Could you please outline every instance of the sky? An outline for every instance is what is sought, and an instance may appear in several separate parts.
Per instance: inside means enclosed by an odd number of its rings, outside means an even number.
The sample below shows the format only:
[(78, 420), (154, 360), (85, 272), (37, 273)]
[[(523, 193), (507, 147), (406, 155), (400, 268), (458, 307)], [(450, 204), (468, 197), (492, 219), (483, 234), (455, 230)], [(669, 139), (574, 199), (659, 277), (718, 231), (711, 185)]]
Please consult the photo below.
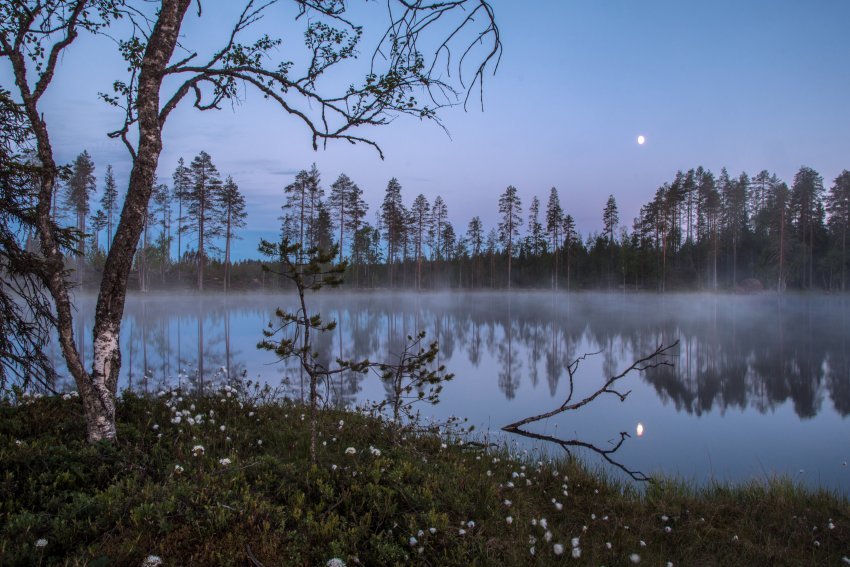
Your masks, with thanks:
[[(850, 19), (850, 3), (843, 0), (718, 0), (704, 1), (658, 0), (492, 0), (504, 50), (496, 75), (485, 78), (484, 103), (446, 109), (440, 115), (448, 134), (434, 123), (402, 116), (386, 126), (357, 131), (382, 146), (384, 161), (371, 147), (338, 141), (313, 152), (308, 128), (251, 90), (244, 91), (240, 105), (202, 114), (186, 103), (168, 119), (158, 174), (168, 184), (179, 157), (189, 161), (202, 150), (210, 154), (223, 176), (231, 174), (245, 195), (249, 217), (244, 239), (235, 245), (234, 259), (255, 257), (258, 238), (277, 236), (284, 188), (298, 171), (316, 163), (326, 189), (343, 171), (363, 189), (372, 222), (389, 179), (397, 176), (407, 205), (421, 192), (431, 201), (441, 195), (457, 232), (463, 233), (471, 216), (479, 215), (488, 230), (498, 222), (498, 198), (508, 185), (517, 186), (525, 213), (535, 194), (544, 206), (551, 187), (557, 187), (565, 213), (572, 214), (582, 235), (601, 229), (602, 209), (610, 193), (617, 199), (622, 224), (630, 227), (640, 208), (677, 170), (703, 166), (717, 172), (725, 166), (732, 175), (768, 170), (789, 182), (803, 164), (822, 173), (827, 187), (850, 163), (850, 37), (844, 27)], [(113, 165), (120, 188), (126, 185), (131, 163), (125, 148), (105, 135), (120, 124), (120, 115), (96, 97), (126, 73), (114, 43), (105, 37), (81, 37), (66, 53), (42, 105), (59, 162), (69, 162), (85, 148), (96, 162), (99, 187), (107, 164)], [(193, 8), (184, 25), (184, 44), (209, 50), (227, 36), (235, 2), (206, 2), (200, 20)], [(291, 5), (269, 13), (255, 28), (285, 39), (276, 55), (297, 60), (303, 22), (295, 22)], [(366, 28), (360, 53), (368, 55), (385, 20), (385, 2), (352, 3), (352, 12)], [(360, 71), (356, 66), (326, 80), (328, 89), (348, 84)], [(0, 84), (12, 87), (11, 71), (0, 64)], [(638, 134), (646, 137), (645, 145), (637, 145)]]

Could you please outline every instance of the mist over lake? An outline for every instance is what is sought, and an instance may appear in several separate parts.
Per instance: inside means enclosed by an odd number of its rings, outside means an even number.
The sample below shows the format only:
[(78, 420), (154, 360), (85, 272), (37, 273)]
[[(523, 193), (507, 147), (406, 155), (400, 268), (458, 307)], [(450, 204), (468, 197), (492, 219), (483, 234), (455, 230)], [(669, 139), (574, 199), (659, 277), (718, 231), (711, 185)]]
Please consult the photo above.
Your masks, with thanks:
[[(606, 395), (585, 407), (538, 424), (532, 430), (609, 447), (622, 430), (631, 434), (615, 457), (631, 469), (679, 476), (702, 484), (713, 479), (739, 481), (785, 474), (803, 483), (846, 491), (850, 486), (850, 428), (850, 299), (835, 296), (791, 295), (612, 294), (531, 292), (427, 293), (336, 293), (326, 291), (308, 297), (308, 307), (340, 326), (316, 339), (316, 348), (329, 363), (337, 357), (382, 361), (400, 353), (406, 336), (425, 330), (426, 341), (439, 340), (439, 362), (456, 376), (444, 389), (439, 406), (422, 406), (423, 415), (439, 418), (455, 415), (469, 419), (479, 434), (516, 444), (519, 450), (561, 451), (556, 447), (499, 432), (501, 426), (560, 406), (569, 391), (567, 364), (585, 353), (598, 353), (581, 362), (575, 376), (576, 396), (593, 392), (609, 378), (660, 345), (680, 341), (672, 367), (661, 367), (625, 377), (618, 389), (632, 391), (625, 402)], [(293, 294), (255, 294), (221, 296), (197, 294), (130, 296), (125, 312), (121, 338), (122, 363), (120, 387), (153, 393), (166, 387), (205, 388), (230, 376), (265, 381), (297, 399), (306, 395), (307, 380), (294, 365), (277, 363), (272, 353), (255, 348), (278, 306), (292, 306)], [(342, 406), (383, 399), (387, 393), (376, 375), (349, 375), (321, 387), (325, 403)], [(76, 335), (79, 342), (90, 343), (93, 296), (79, 296)], [(52, 347), (56, 366), (64, 371), (58, 348)], [(592, 463), (604, 464), (592, 454), (578, 452)], [(638, 422), (645, 428), (642, 437), (635, 434)]]

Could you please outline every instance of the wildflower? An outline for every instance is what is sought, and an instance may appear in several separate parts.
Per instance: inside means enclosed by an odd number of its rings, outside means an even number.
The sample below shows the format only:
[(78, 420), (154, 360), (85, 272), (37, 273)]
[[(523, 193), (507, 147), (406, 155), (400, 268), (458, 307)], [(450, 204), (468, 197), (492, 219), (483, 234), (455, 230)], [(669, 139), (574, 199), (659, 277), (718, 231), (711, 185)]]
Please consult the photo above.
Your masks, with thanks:
[(573, 537), (571, 540), (571, 546), (572, 548), (576, 548), (579, 547), (580, 541), (578, 537)]
[(161, 557), (154, 555), (150, 555), (143, 561), (143, 567), (157, 567), (163, 564)]
[(221, 432), (224, 432), (226, 429), (225, 425), (221, 425), (219, 428)]
[(558, 543), (555, 543), (553, 547), (553, 551), (555, 555), (559, 556), (563, 554), (564, 548), (562, 544)]
[(507, 516), (505, 519), (506, 523), (509, 525), (511, 525), (513, 521), (513, 520), (512, 516)]
[(630, 561), (635, 564), (641, 563), (640, 562), (640, 556), (636, 553), (634, 553), (629, 556)]
[(19, 439), (15, 441), (16, 446), (22, 446), (23, 444), (23, 442)]
[(510, 507), (512, 505), (512, 501), (507, 499), (505, 499), (503, 503), (506, 507)]
[(381, 456), (381, 451), (378, 449), (372, 446), (369, 447), (370, 452), (372, 455), (377, 457)]
[(199, 456), (203, 456), (205, 452), (204, 446), (200, 445), (195, 445), (192, 449), (192, 451), (193, 455), (197, 457)]
[(39, 538), (35, 543), (35, 547), (38, 548), (42, 548), (47, 546), (48, 542), (45, 538)]
[(411, 547), (415, 546), (418, 542), (417, 538), (412, 536), (409, 539), (409, 544)]
[(182, 420), (182, 417), (179, 415), (177, 415), (171, 419), (171, 423), (174, 424), (180, 424)]
[(432, 527), (428, 529), (430, 530), (429, 531), (432, 535), (436, 533), (436, 528)]
[(672, 528), (670, 526), (666, 526), (664, 529), (665, 532), (669, 534), (670, 533), (672, 532)]
[(552, 537), (552, 532), (547, 530), (544, 535), (544, 539), (547, 543), (550, 542), (553, 536)]
[(579, 559), (581, 556), (581, 549), (577, 547), (573, 548), (572, 547), (571, 554), (572, 558), (575, 559)]
[(347, 449), (346, 447), (345, 454), (348, 455), (352, 455), (356, 454), (356, 449), (353, 447), (348, 447)]
[(466, 534), (466, 530), (462, 528), (458, 530), (458, 534), (461, 536), (465, 535)]
[(606, 549), (610, 550), (612, 549), (612, 545), (611, 542), (606, 542), (605, 545)]
[(469, 529), (473, 529), (475, 526), (475, 522), (471, 520), (467, 522), (467, 526)]
[(641, 540), (639, 542), (640, 547), (646, 547), (646, 545), (645, 541)]
[(175, 464), (174, 471), (174, 473), (178, 475), (183, 473), (184, 472), (184, 468), (180, 465), (179, 464)]
[(346, 567), (346, 565), (344, 561), (338, 558), (332, 558), (326, 563), (326, 567)]
[(530, 555), (534, 556), (535, 554), (535, 547), (533, 546), (529, 549)]
[(555, 507), (557, 511), (562, 511), (563, 509), (563, 504), (562, 504), (559, 502), (555, 502)]
[(223, 458), (219, 460), (219, 464), (223, 466), (227, 466), (231, 464), (232, 463), (231, 459), (227, 458)]

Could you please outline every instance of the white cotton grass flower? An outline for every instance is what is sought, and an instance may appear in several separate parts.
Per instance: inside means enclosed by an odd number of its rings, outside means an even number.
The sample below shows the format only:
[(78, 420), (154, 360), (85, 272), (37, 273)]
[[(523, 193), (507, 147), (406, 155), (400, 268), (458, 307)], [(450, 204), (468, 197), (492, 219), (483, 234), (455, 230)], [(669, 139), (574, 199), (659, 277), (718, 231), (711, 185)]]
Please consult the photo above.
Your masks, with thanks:
[(46, 547), (48, 543), (47, 539), (43, 538), (39, 538), (41, 539), (36, 540), (35, 545), (36, 548), (42, 548)]
[(475, 522), (471, 520), (467, 522), (467, 528), (472, 529), (475, 527)]
[(665, 533), (669, 533), (668, 534), (672, 532), (672, 528), (670, 526), (666, 526), (664, 529)]
[(145, 558), (142, 564), (143, 567), (157, 567), (163, 564), (162, 558), (156, 555), (150, 555)]
[(579, 559), (581, 556), (581, 549), (578, 547), (573, 547), (571, 551), (571, 555), (573, 559)]
[(551, 531), (546, 531), (544, 535), (544, 539), (547, 543), (551, 542), (553, 535)]
[(428, 531), (433, 535), (434, 534), (437, 532), (436, 528), (432, 527), (430, 527)]
[(559, 556), (563, 554), (564, 550), (564, 546), (560, 543), (556, 543), (553, 547), (553, 551), (556, 556)]
[(349, 447), (345, 449), (345, 454), (348, 455), (352, 455), (356, 454), (357, 450), (353, 447)]
[(605, 546), (607, 550), (611, 550), (612, 549), (612, 545), (611, 542), (607, 542), (606, 541)]
[(642, 540), (640, 540), (639, 543), (640, 547), (646, 547), (646, 542)]
[(629, 560), (634, 564), (639, 564), (641, 560), (640, 556), (636, 553), (632, 553), (629, 557)]
[(529, 550), (530, 555), (534, 556), (536, 551), (534, 546), (531, 546)]
[(371, 454), (376, 457), (380, 457), (381, 453), (380, 449), (378, 449), (370, 445), (369, 449)]
[(178, 475), (182, 474), (184, 472), (184, 468), (180, 465), (179, 464), (175, 464), (174, 469), (174, 473)]
[(228, 466), (232, 463), (231, 459), (227, 458), (223, 458), (219, 460), (219, 464), (222, 466)]
[(512, 501), (507, 499), (505, 499), (503, 503), (504, 505), (504, 506), (508, 507), (512, 506)]
[(458, 534), (461, 536), (465, 535), (466, 534), (466, 530), (462, 528), (458, 530)]
[(571, 547), (574, 548), (575, 548), (579, 547), (580, 543), (580, 539), (577, 537), (573, 537), (571, 540)]
[(332, 558), (326, 563), (326, 567), (346, 567), (346, 566), (345, 562), (341, 559), (337, 558)]
[(199, 457), (197, 456), (202, 456), (205, 454), (205, 450), (203, 446), (201, 445), (196, 445), (192, 448), (192, 452), (194, 456)]
[(224, 432), (226, 430), (226, 426), (224, 425), (222, 425), (219, 427), (220, 431)]
[(563, 509), (563, 504), (559, 502), (555, 502), (554, 506), (557, 511), (562, 511)]
[(511, 525), (513, 523), (513, 519), (512, 516), (507, 516), (505, 519), (506, 523), (509, 525)]
[(411, 536), (409, 539), (409, 545), (412, 547), (416, 545), (417, 545), (418, 541), (416, 537)]

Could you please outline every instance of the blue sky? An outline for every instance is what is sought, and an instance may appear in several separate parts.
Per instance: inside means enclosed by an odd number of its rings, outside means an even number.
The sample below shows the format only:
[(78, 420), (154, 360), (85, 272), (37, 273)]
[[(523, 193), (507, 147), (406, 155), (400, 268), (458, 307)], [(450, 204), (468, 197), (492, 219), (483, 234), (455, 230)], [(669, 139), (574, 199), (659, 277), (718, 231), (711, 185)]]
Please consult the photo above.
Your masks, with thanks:
[[(317, 163), (326, 187), (343, 171), (360, 185), (371, 207), (370, 221), (391, 176), (398, 177), (408, 204), (421, 191), (431, 200), (440, 194), (448, 205), (450, 219), (460, 233), (473, 215), (480, 215), (487, 228), (497, 223), (497, 197), (510, 183), (518, 188), (526, 210), (534, 194), (544, 202), (551, 187), (558, 187), (564, 209), (575, 217), (583, 235), (600, 228), (602, 207), (610, 193), (617, 198), (622, 222), (627, 225), (659, 185), (671, 179), (677, 170), (703, 165), (716, 172), (725, 165), (732, 174), (770, 170), (789, 182), (800, 165), (812, 166), (823, 175), (827, 186), (850, 162), (850, 37), (844, 28), (850, 17), (850, 2), (773, 0), (728, 1), (590, 0), (524, 2), (496, 0), (492, 1), (505, 49), (498, 72), (485, 83), (484, 108), (448, 109), (441, 116), (451, 138), (435, 125), (403, 116), (384, 128), (361, 131), (381, 144), (387, 158), (382, 162), (373, 149), (336, 142), (314, 153), (306, 127), (249, 90), (240, 106), (213, 113), (198, 113), (186, 105), (173, 115), (166, 127), (159, 174), (167, 183), (180, 155), (188, 161), (201, 150), (209, 152), (223, 175), (232, 175), (247, 197), (250, 231), (236, 249), (236, 257), (253, 257), (259, 235), (276, 235), (283, 188), (298, 170)], [(121, 117), (97, 99), (97, 92), (109, 90), (111, 82), (123, 75), (123, 65), (109, 39), (86, 37), (67, 51), (43, 107), (58, 158), (66, 163), (85, 148), (95, 158), (99, 182), (108, 163), (114, 166), (120, 185), (125, 183), (131, 163), (124, 148), (105, 136)], [(199, 40), (208, 48), (227, 35), (230, 3), (206, 3), (202, 21), (192, 14), (184, 27), (188, 43)], [(269, 14), (257, 29), (284, 36), (281, 58), (301, 42), (289, 7)], [(367, 23), (362, 52), (366, 53), (386, 9), (379, 3), (352, 4)], [(1, 67), (0, 82), (12, 86), (9, 68)], [(643, 147), (635, 142), (640, 133), (648, 139)]]

